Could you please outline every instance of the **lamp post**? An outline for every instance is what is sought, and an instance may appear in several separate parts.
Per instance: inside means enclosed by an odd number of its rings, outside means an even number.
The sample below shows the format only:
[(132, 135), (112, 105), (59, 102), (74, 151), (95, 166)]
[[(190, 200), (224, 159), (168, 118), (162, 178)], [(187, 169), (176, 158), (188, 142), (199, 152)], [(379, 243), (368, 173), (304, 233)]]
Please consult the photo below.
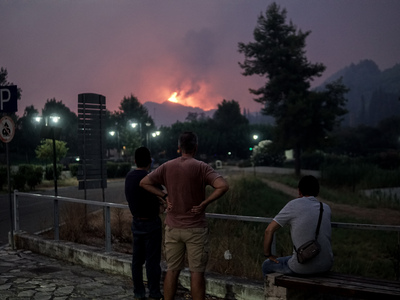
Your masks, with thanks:
[[(256, 162), (252, 161), (253, 167), (254, 177), (256, 174), (256, 168), (255, 163)], [(256, 141), (258, 140), (259, 136), (256, 134), (253, 135), (253, 140)], [(253, 151), (253, 148), (251, 148), (251, 151)]]
[[(57, 170), (56, 147), (56, 142), (55, 144), (56, 134), (59, 140), (60, 128), (54, 125), (58, 124), (60, 120), (59, 116), (53, 114), (48, 117), (44, 117), (45, 123), (43, 127), (42, 126), (41, 135), (42, 137), (48, 139), (52, 139), (53, 157), (53, 168), (54, 188), (54, 192), (56, 197), (58, 196), (57, 179)], [(58, 201), (56, 198), (54, 201), (54, 239), (59, 241), (59, 212)], [(40, 124), (43, 118), (43, 117), (38, 116), (33, 119)]]
[[(50, 126), (51, 130), (52, 141), (53, 149), (53, 174), (54, 182), (55, 196), (58, 196), (57, 181), (57, 167), (56, 152), (55, 133), (55, 128), (54, 126)], [(53, 124), (57, 124), (61, 118), (58, 116), (52, 115), (54, 116), (50, 116), (50, 120), (51, 120)]]
[(149, 122), (145, 122), (144, 124), (145, 128), (141, 127), (143, 126), (142, 123), (135, 120), (131, 120), (133, 121), (130, 121), (130, 126), (135, 129), (137, 127), (139, 127), (139, 134), (141, 139), (143, 135), (143, 131), (145, 131), (146, 147), (149, 147), (149, 141), (148, 130), (150, 130), (146, 127), (150, 127), (152, 124)]
[(58, 196), (57, 179), (57, 169), (56, 148), (56, 144), (55, 142), (56, 138), (56, 134), (58, 138), (60, 132), (60, 128), (56, 126), (59, 122), (61, 118), (57, 115), (53, 114), (48, 117), (44, 117), (36, 116), (33, 120), (39, 123), (41, 123), (43, 119), (45, 122), (44, 126), (42, 127), (41, 134), (42, 138), (51, 139), (52, 139), (53, 161), (53, 168), (54, 188), (55, 196)]
[(113, 131), (109, 131), (109, 133), (113, 138), (116, 134), (117, 138), (117, 159), (121, 158), (120, 157), (119, 153), (120, 145), (119, 147), (120, 142), (119, 139), (120, 141), (119, 135), (119, 131), (117, 131), (111, 130)]

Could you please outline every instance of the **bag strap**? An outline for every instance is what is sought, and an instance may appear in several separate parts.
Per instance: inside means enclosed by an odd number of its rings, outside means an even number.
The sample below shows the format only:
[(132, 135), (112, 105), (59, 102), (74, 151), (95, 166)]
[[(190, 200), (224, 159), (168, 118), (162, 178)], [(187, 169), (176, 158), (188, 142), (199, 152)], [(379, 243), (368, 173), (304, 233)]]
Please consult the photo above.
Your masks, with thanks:
[[(321, 201), (319, 201), (320, 203), (320, 211), (319, 215), (318, 224), (316, 230), (315, 237), (315, 239), (316, 241), (319, 234), (320, 227), (322, 219), (323, 209), (323, 205)], [(294, 250), (297, 252), (298, 252), (295, 246), (293, 245)]]
[(321, 201), (320, 204), (320, 211), (318, 223), (315, 236), (315, 239), (316, 241), (319, 234), (320, 227), (322, 219), (323, 209), (323, 205)]

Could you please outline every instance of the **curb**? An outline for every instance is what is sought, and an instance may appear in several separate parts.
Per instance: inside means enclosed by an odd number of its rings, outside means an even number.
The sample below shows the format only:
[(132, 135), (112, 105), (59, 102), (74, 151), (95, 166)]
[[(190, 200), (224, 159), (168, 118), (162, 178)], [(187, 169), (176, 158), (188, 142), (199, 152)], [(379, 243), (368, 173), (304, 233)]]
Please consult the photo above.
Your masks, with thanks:
[[(105, 271), (109, 273), (123, 275), (131, 278), (131, 255), (115, 252), (105, 252), (103, 249), (91, 246), (64, 241), (58, 241), (46, 239), (40, 236), (24, 233), (26, 232), (16, 232), (14, 235), (15, 247), (18, 249), (24, 249), (53, 258), (62, 260), (88, 267), (93, 269)], [(264, 282), (229, 276), (223, 276), (215, 273), (205, 272), (206, 282), (206, 293), (219, 298), (243, 300), (249, 299), (256, 300), (261, 300), (265, 299), (264, 292)], [(189, 270), (185, 269), (181, 272), (179, 280), (181, 285), (185, 288), (190, 289), (190, 274)], [(163, 266), (163, 272), (165, 272), (165, 266)]]

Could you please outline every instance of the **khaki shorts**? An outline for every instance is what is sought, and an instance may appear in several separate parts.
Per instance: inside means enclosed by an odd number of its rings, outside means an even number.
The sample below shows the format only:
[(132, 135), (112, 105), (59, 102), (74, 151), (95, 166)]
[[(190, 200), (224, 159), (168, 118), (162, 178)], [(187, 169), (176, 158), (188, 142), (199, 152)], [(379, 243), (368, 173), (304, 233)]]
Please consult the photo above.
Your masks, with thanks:
[(208, 228), (189, 228), (185, 229), (177, 228), (171, 228), (166, 225), (165, 234), (165, 253), (168, 270), (182, 270), (185, 266), (185, 253), (187, 249), (189, 269), (192, 272), (205, 272), (208, 260), (209, 244), (208, 238), (209, 234)]

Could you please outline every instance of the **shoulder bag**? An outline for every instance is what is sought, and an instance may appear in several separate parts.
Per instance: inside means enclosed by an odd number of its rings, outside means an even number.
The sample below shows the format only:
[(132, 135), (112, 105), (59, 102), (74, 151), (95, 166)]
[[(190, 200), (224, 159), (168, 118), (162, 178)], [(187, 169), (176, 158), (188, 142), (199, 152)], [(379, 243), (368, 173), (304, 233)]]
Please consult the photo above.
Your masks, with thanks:
[(305, 243), (296, 249), (295, 245), (294, 248), (297, 254), (297, 259), (300, 264), (303, 264), (309, 261), (320, 253), (321, 249), (321, 247), (317, 240), (321, 223), (323, 211), (323, 205), (321, 201), (320, 204), (320, 211), (319, 218), (314, 240), (311, 240)]

